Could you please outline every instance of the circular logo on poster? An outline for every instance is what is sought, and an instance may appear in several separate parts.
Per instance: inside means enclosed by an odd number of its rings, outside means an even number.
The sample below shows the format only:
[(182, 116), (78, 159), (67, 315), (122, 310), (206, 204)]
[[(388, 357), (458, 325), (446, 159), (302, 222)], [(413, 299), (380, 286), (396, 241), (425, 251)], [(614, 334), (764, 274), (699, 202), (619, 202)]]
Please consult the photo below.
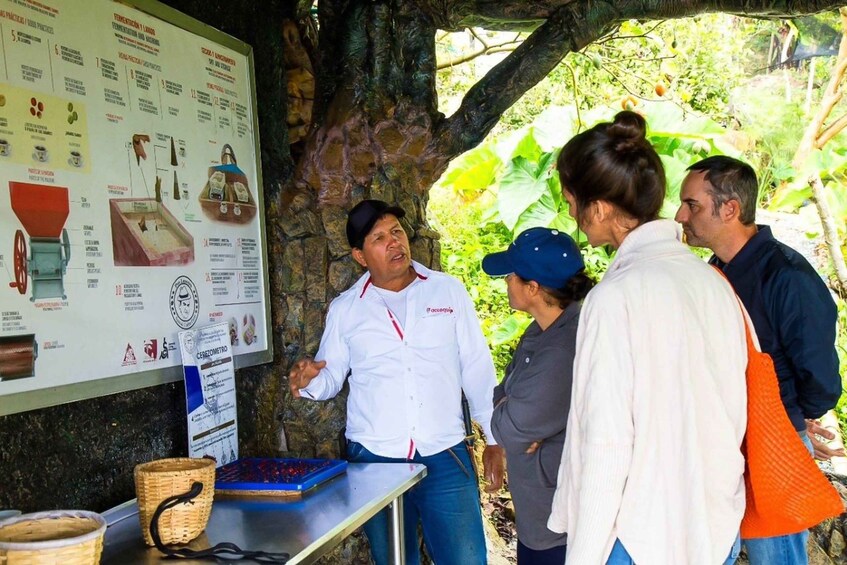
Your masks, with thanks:
[(194, 326), (197, 320), (199, 313), (199, 299), (196, 287), (189, 277), (185, 276), (180, 276), (174, 282), (171, 289), (169, 303), (171, 312), (173, 319), (178, 326), (183, 329), (188, 329)]
[(194, 332), (187, 332), (181, 335), (183, 341), (183, 346), (184, 350), (193, 356), (195, 348), (195, 343)]

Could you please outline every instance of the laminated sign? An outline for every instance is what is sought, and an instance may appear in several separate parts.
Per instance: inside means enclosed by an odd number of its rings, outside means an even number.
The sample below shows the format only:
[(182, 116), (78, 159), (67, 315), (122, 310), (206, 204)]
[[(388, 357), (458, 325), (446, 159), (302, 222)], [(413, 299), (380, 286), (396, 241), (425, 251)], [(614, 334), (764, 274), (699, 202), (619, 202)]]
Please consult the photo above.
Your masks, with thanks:
[(179, 340), (185, 381), (189, 456), (197, 458), (207, 456), (215, 458), (218, 466), (234, 461), (238, 458), (237, 414), (236, 409), (235, 379), (228, 323), (221, 323), (199, 329), (179, 332)]

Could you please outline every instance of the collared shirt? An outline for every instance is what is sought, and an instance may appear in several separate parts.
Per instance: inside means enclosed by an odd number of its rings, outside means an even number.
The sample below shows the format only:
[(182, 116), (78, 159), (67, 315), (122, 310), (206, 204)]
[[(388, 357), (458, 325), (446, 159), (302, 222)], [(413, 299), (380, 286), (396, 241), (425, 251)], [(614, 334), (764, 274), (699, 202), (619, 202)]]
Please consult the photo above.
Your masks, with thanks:
[(836, 405), (842, 390), (837, 352), (835, 348), (837, 309), (827, 287), (819, 275), (802, 255), (774, 238), (769, 227), (763, 225), (728, 264), (713, 256), (709, 261), (724, 272), (750, 315), (763, 352), (768, 353), (773, 359), (780, 387), (781, 399), (796, 430), (806, 430), (804, 418), (817, 418)]
[(669, 219), (643, 223), (627, 235), (601, 282), (588, 293), (580, 313), (574, 368), (574, 380), (563, 455), (548, 528), (568, 534), (568, 563), (604, 564), (618, 538), (636, 563), (703, 565), (723, 563), (736, 537), (745, 506), (744, 459), (739, 449), (746, 430), (746, 346), (743, 314), (728, 282), (681, 243), (679, 226)]
[(418, 278), (406, 291), (406, 325), (401, 324), (377, 292), (373, 292), (369, 274), (365, 273), (356, 283), (330, 304), (324, 333), (315, 359), (326, 361), (326, 366), (301, 394), (319, 401), (332, 398), (339, 392), (349, 371), (350, 390), (347, 405), (347, 438), (362, 444), (372, 452), (385, 457), (410, 458), (416, 450), (423, 456), (435, 454), (460, 442), (465, 436), (460, 393), (465, 392), (474, 419), (480, 424), (488, 442), (494, 444), (490, 428), (493, 389), (496, 383), (493, 363), (471, 300), (462, 284), (457, 279), (412, 262)]

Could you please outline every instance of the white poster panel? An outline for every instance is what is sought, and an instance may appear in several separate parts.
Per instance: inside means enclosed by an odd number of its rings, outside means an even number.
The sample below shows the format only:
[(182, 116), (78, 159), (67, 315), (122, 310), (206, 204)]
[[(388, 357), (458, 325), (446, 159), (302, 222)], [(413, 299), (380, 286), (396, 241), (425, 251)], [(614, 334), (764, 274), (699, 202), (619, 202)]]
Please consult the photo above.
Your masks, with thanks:
[(179, 332), (179, 339), (185, 382), (187, 414), (188, 446), (189, 457), (199, 458), (206, 456), (215, 457), (218, 467), (238, 458), (238, 445), (235, 378), (230, 337), (230, 326), (226, 322), (198, 329)]
[(251, 53), (248, 46), (197, 24), (199, 35), (147, 13), (172, 14), (171, 9), (140, 0), (147, 11), (109, 0), (0, 0), (0, 414), (179, 379), (178, 332), (206, 323), (224, 323), (237, 367), (271, 360), (268, 331), (267, 276)]

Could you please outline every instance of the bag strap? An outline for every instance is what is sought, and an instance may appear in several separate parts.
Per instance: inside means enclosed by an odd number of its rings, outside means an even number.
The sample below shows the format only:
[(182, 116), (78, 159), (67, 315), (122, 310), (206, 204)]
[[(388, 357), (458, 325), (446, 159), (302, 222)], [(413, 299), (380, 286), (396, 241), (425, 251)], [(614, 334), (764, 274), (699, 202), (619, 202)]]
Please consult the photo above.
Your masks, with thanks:
[(752, 349), (761, 353), (761, 348), (758, 343), (758, 339), (754, 340), (751, 330), (752, 322), (747, 311), (735, 290), (731, 282), (722, 270), (715, 265), (711, 265), (720, 276), (724, 278), (729, 285), (738, 304), (744, 321), (746, 341), (747, 343), (748, 351)]
[(168, 558), (241, 560), (253, 560), (259, 563), (276, 564), (286, 564), (291, 556), (286, 552), (278, 553), (243, 550), (233, 543), (223, 542), (204, 550), (193, 550), (185, 548), (174, 549), (167, 546), (162, 542), (159, 532), (159, 519), (164, 512), (180, 504), (193, 504), (193, 500), (203, 491), (203, 484), (195, 481), (188, 492), (180, 494), (167, 498), (160, 503), (152, 517), (150, 525), (150, 534), (156, 548)]

